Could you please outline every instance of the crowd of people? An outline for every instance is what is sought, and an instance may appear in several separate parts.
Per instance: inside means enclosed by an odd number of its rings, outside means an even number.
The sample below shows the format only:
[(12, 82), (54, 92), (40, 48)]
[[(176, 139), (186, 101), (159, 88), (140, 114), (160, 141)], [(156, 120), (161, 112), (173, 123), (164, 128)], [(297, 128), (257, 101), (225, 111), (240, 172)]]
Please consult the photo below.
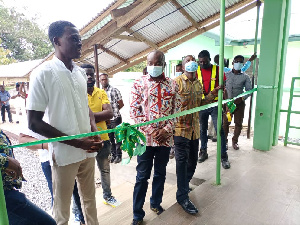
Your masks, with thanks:
[[(28, 126), (20, 131), (19, 142), (23, 142), (110, 129), (114, 128), (123, 122), (119, 111), (124, 105), (120, 91), (110, 85), (107, 73), (99, 75), (102, 89), (95, 87), (95, 67), (90, 64), (76, 65), (72, 60), (80, 57), (82, 44), (78, 30), (72, 23), (65, 21), (57, 21), (50, 25), (48, 34), (55, 50), (55, 57), (35, 69), (31, 74), (30, 85), (27, 101)], [(121, 203), (112, 195), (110, 177), (110, 163), (119, 163), (122, 159), (121, 143), (117, 141), (113, 133), (71, 140), (31, 146), (30, 149), (39, 151), (42, 168), (45, 175), (52, 198), (52, 215), (48, 214), (29, 201), (24, 194), (19, 191), (24, 180), (19, 162), (14, 158), (13, 149), (0, 148), (0, 167), (2, 175), (5, 200), (10, 224), (54, 224), (65, 225), (69, 222), (71, 201), (73, 195), (73, 212), (81, 224), (94, 225), (98, 224), (95, 194), (94, 176), (96, 160), (100, 172), (104, 203), (116, 207)], [(130, 96), (130, 117), (137, 123), (142, 123), (217, 101), (218, 91), (222, 90), (229, 99), (251, 89), (250, 77), (244, 72), (256, 55), (252, 56), (248, 62), (244, 64), (244, 56), (237, 55), (232, 62), (233, 69), (226, 68), (224, 76), (225, 86), (219, 84), (218, 76), (219, 66), (211, 63), (210, 53), (205, 49), (198, 54), (198, 64), (194, 55), (188, 55), (183, 58), (182, 63), (176, 66), (176, 78), (172, 79), (165, 76), (164, 71), (166, 65), (164, 52), (154, 50), (147, 56), (147, 67), (143, 70), (144, 75), (133, 83)], [(217, 107), (212, 107), (202, 111), (140, 127), (140, 131), (146, 136), (146, 150), (142, 155), (137, 156), (136, 177), (133, 194), (133, 225), (142, 224), (145, 213), (143, 207), (153, 166), (152, 194), (150, 198), (150, 209), (159, 215), (163, 213), (162, 200), (166, 175), (166, 167), (172, 154), (175, 155), (177, 182), (176, 200), (185, 212), (192, 214), (198, 213), (198, 208), (189, 200), (190, 184), (198, 163), (202, 163), (208, 158), (207, 149), (208, 138), (207, 133), (209, 116), (211, 116), (214, 129), (217, 130)], [(232, 144), (233, 148), (239, 150), (238, 139), (241, 131), (246, 97), (235, 99), (236, 111), (231, 115), (234, 116), (235, 128)], [(230, 121), (224, 116), (221, 131), (221, 162), (224, 169), (230, 169), (227, 139)], [(2, 85), (0, 93), (2, 108), (7, 109), (9, 98)], [(0, 136), (0, 146), (12, 144), (2, 130)], [(228, 108), (224, 107), (224, 113), (229, 112)], [(9, 113), (9, 121), (13, 121)]]

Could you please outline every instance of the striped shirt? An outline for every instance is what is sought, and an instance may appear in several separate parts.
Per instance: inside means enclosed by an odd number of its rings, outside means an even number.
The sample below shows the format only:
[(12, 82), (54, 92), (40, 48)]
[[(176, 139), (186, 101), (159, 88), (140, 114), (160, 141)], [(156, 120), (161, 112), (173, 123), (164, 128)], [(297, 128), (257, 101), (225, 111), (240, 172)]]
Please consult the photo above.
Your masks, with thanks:
[(116, 88), (115, 88), (110, 85), (108, 85), (108, 86), (105, 90), (112, 108), (114, 116), (113, 117), (111, 120), (115, 120), (116, 118), (121, 117), (121, 114), (120, 114), (118, 101), (122, 100), (122, 97), (120, 91)]
[[(163, 77), (160, 81), (154, 81), (149, 75), (141, 76), (141, 79), (135, 81), (133, 85), (131, 90), (130, 103), (130, 115), (135, 123), (140, 123), (153, 120), (162, 117), (166, 116), (171, 115), (180, 111), (181, 105), (181, 100), (178, 94), (178, 87), (175, 81), (168, 78)], [(139, 129), (145, 134), (147, 141), (146, 146), (165, 146), (169, 147), (173, 146), (173, 133), (176, 119), (172, 119), (170, 120), (162, 121), (158, 123), (151, 124), (147, 126), (140, 127)], [(165, 129), (169, 133), (169, 137), (165, 144), (161, 145), (154, 141), (151, 134), (156, 131), (161, 129)]]
[[(229, 71), (231, 72), (226, 73), (227, 80), (226, 81), (226, 88), (229, 100), (230, 99), (234, 97), (235, 97), (244, 92), (244, 87), (246, 91), (248, 91), (252, 89), (251, 81), (249, 76), (243, 72), (238, 74), (234, 74), (233, 71)], [(245, 99), (250, 96), (248, 95), (244, 97)]]
[[(181, 111), (189, 110), (202, 105), (212, 102), (215, 97), (211, 92), (202, 99), (203, 88), (199, 80), (195, 79), (193, 82), (189, 80), (185, 74), (183, 74), (174, 79), (178, 83), (179, 90), (179, 94), (181, 98), (182, 104)], [(175, 127), (175, 136), (180, 136), (191, 140), (200, 139), (200, 135), (199, 112), (195, 112), (184, 116), (179, 117), (179, 119)]]

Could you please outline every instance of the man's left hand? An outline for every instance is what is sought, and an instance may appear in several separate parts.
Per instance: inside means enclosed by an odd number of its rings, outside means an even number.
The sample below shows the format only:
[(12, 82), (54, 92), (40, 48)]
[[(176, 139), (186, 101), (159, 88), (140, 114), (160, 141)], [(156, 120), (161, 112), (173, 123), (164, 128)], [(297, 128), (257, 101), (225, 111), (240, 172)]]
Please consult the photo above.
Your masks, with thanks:
[(160, 130), (154, 133), (153, 138), (160, 144), (164, 144), (167, 140), (169, 136), (169, 133), (164, 129), (160, 129)]

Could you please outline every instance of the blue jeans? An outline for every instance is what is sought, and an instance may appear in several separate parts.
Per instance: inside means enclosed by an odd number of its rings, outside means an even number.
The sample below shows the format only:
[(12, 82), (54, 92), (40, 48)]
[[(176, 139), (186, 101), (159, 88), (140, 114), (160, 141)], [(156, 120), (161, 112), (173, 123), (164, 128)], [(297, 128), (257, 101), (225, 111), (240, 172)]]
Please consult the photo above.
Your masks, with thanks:
[(53, 196), (52, 181), (52, 173), (50, 163), (51, 162), (47, 161), (45, 162), (41, 162), (41, 166), (47, 182), (48, 186), (52, 199), (51, 201), (52, 203), (51, 205), (53, 205)]
[(46, 212), (39, 208), (25, 197), (25, 195), (17, 190), (5, 190), (4, 193), (6, 202), (6, 206), (10, 225), (56, 225), (56, 223), (54, 219), (48, 214)]
[(194, 140), (190, 140), (186, 138), (179, 136), (174, 136), (175, 148), (176, 169), (177, 181), (177, 186), (176, 199), (179, 203), (189, 198), (188, 194), (189, 190), (189, 183), (193, 176), (197, 165), (198, 154), (199, 148), (199, 139)]
[(105, 141), (104, 140), (104, 145), (103, 147), (98, 153), (96, 157), (97, 164), (101, 174), (101, 181), (103, 192), (103, 198), (106, 199), (110, 198), (112, 194), (111, 191), (110, 182), (110, 165), (109, 156), (111, 152), (111, 144), (109, 140)]
[(77, 185), (77, 181), (75, 179), (75, 183), (73, 193), (73, 205), (72, 212), (74, 213), (75, 217), (79, 217), (78, 218), (82, 224), (85, 224), (84, 216), (82, 211), (80, 199), (79, 193)]
[(137, 172), (136, 181), (134, 188), (133, 197), (133, 218), (136, 220), (141, 220), (144, 218), (145, 214), (143, 207), (145, 200), (147, 190), (148, 186), (148, 179), (150, 178), (151, 172), (153, 165), (154, 160), (154, 172), (152, 186), (152, 195), (150, 199), (150, 203), (152, 207), (157, 207), (161, 205), (164, 188), (164, 185), (166, 177), (166, 167), (169, 160), (170, 147), (165, 147), (163, 146), (159, 147), (155, 147), (147, 146), (145, 153), (140, 156), (137, 156), (137, 160), (138, 164), (136, 168)]
[[(218, 107), (213, 107), (199, 112), (200, 124), (200, 130), (201, 150), (206, 150), (207, 148), (207, 144), (208, 140), (207, 136), (208, 124), (209, 115), (211, 115), (212, 120), (215, 130), (217, 131), (218, 110)], [(222, 125), (221, 127), (221, 152), (222, 158), (227, 158), (227, 154), (226, 141), (224, 131)]]

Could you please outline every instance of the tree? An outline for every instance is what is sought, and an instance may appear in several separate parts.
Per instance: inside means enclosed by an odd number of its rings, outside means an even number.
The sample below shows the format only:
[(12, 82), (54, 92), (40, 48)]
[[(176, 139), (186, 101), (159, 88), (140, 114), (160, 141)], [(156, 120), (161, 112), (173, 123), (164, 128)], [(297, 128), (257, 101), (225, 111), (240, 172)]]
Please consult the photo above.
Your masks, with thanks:
[(53, 49), (51, 44), (45, 32), (31, 19), (25, 18), (24, 14), (16, 12), (14, 8), (6, 8), (0, 3), (0, 37), (1, 41), (0, 46), (9, 53), (6, 57), (20, 61), (24, 61), (43, 58), (49, 54)]
[(123, 71), (126, 72), (143, 72), (143, 69), (147, 66), (147, 62), (145, 61), (142, 62), (129, 68)]
[[(11, 51), (5, 49), (1, 47), (0, 48), (0, 65), (6, 65), (16, 62), (16, 60), (10, 57), (7, 57), (11, 55)], [(1, 45), (1, 38), (0, 40), (0, 47)]]

